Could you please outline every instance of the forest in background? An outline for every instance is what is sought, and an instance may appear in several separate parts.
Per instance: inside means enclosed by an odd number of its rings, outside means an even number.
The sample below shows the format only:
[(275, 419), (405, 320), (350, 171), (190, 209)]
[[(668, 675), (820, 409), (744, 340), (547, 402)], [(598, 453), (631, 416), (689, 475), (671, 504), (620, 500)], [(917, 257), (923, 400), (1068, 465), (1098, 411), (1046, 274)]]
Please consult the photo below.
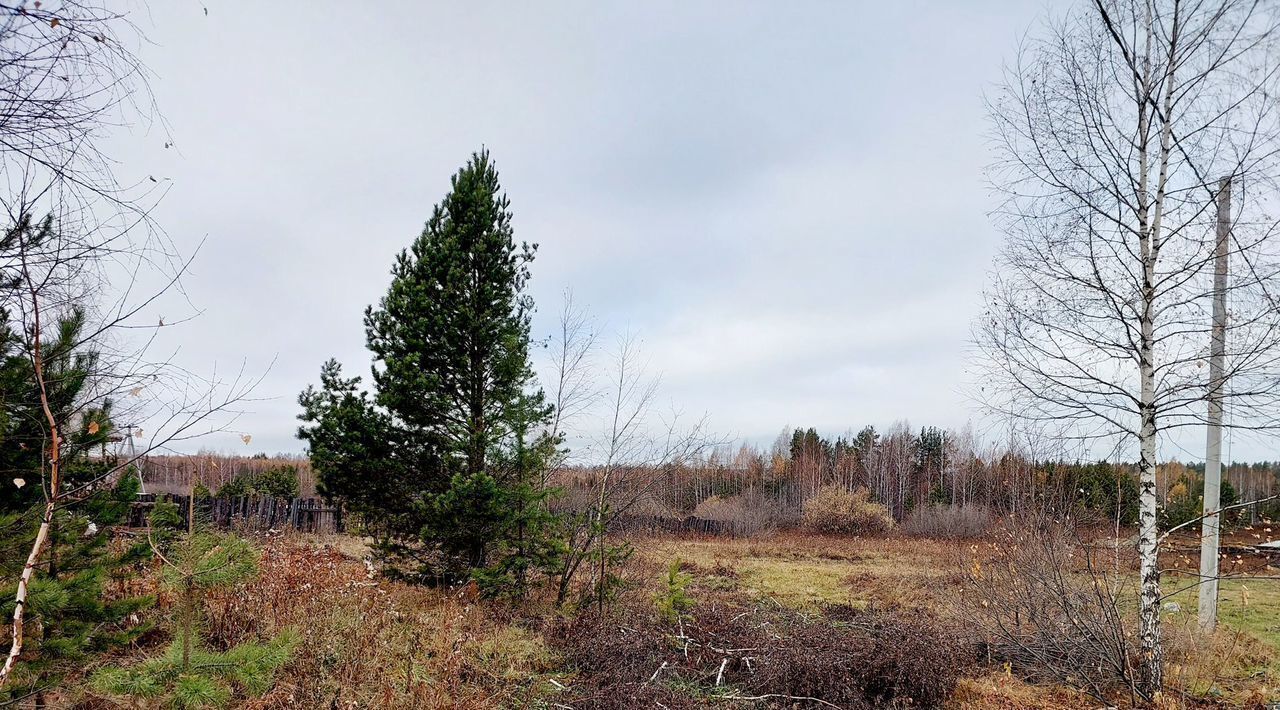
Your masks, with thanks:
[[(1124, 498), (1123, 520), (1133, 523), (1137, 473), (1136, 464), (1039, 459), (981, 443), (972, 432), (953, 432), (927, 426), (917, 432), (903, 422), (881, 433), (870, 427), (832, 438), (822, 437), (813, 428), (784, 431), (770, 447), (720, 445), (711, 447), (705, 455), (659, 471), (642, 466), (623, 475), (639, 493), (630, 514), (672, 518), (689, 516), (740, 522), (745, 530), (759, 530), (797, 525), (803, 504), (825, 485), (868, 489), (872, 500), (885, 506), (899, 523), (913, 511), (934, 506), (977, 506), (996, 514), (1014, 511), (1021, 502), (1055, 497), (1085, 502), (1081, 511), (1097, 516), (1114, 516), (1116, 496)], [(151, 455), (138, 462), (147, 492), (185, 494), (195, 482), (215, 493), (235, 479), (283, 469), (296, 476), (299, 496), (316, 496), (316, 481), (306, 455), (249, 455), (203, 453), (192, 455)], [(1273, 500), (1280, 487), (1280, 461), (1236, 462), (1224, 466), (1228, 504), (1255, 501), (1234, 511), (1234, 522), (1280, 519), (1280, 501)], [(1182, 522), (1200, 505), (1196, 493), (1202, 485), (1204, 463), (1171, 461), (1158, 465), (1158, 492), (1168, 520)], [(568, 508), (586, 507), (599, 479), (600, 466), (570, 465), (551, 471), (548, 481), (565, 493), (555, 504)]]

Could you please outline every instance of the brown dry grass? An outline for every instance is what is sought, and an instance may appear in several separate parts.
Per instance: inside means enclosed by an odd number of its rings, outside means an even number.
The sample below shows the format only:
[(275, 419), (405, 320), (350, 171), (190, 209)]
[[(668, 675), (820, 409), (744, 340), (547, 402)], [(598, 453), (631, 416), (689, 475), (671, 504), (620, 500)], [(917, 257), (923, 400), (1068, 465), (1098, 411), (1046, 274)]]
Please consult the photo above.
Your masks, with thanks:
[[(707, 538), (684, 539), (650, 538), (635, 541), (639, 557), (655, 568), (676, 557), (695, 563), (694, 592), (701, 581), (716, 588), (728, 585), (755, 598), (772, 600), (786, 606), (812, 612), (829, 603), (847, 603), (860, 608), (914, 609), (946, 616), (960, 609), (952, 602), (961, 587), (957, 564), (974, 547), (968, 543), (900, 537), (876, 538), (848, 538), (789, 533), (743, 539)], [(1280, 599), (1280, 583), (1262, 580), (1250, 586), (1249, 616), (1238, 613), (1233, 596), (1241, 581), (1224, 584), (1223, 628), (1203, 647), (1188, 619), (1195, 615), (1193, 594), (1181, 594), (1182, 614), (1167, 613), (1168, 677), (1174, 691), (1164, 700), (1167, 707), (1261, 707), (1262, 703), (1280, 699), (1276, 669), (1280, 651), (1273, 644), (1275, 629), (1280, 628), (1280, 614), (1270, 607), (1272, 592)], [(962, 679), (948, 706), (984, 708), (1071, 708), (1099, 706), (1096, 700), (1059, 686), (1026, 683), (997, 666), (977, 677)]]
[(994, 670), (979, 677), (961, 679), (945, 707), (970, 710), (1024, 710), (1031, 708), (1046, 710), (1075, 710), (1098, 707), (1097, 701), (1084, 694), (1070, 689), (1029, 684), (1005, 671)]
[[(369, 548), (355, 537), (294, 535), (263, 539), (262, 573), (255, 582), (210, 597), (207, 608), (209, 641), (216, 646), (269, 637), (285, 627), (301, 631), (302, 644), (268, 696), (236, 706), (264, 709), (321, 708), (553, 707), (586, 680), (566, 671), (568, 660), (552, 650), (544, 633), (555, 613), (539, 601), (516, 607), (477, 600), (471, 593), (408, 586), (371, 577), (363, 560)], [(781, 533), (750, 538), (639, 538), (633, 541), (638, 553), (621, 572), (630, 580), (631, 599), (647, 609), (671, 559), (680, 558), (693, 579), (688, 592), (700, 603), (739, 599), (746, 607), (814, 615), (832, 603), (946, 619), (957, 607), (949, 602), (961, 587), (957, 567), (963, 543), (899, 537), (857, 538)], [(1170, 699), (1171, 707), (1208, 706), (1240, 707), (1268, 699), (1274, 690), (1276, 650), (1250, 636), (1223, 632), (1205, 654), (1170, 614), (1170, 679), (1187, 692)], [(989, 709), (1097, 707), (1097, 702), (1062, 687), (1027, 683), (993, 663), (961, 679), (944, 707)], [(166, 641), (160, 634), (143, 653), (150, 653)], [(674, 697), (696, 700), (677, 688)]]
[(752, 597), (772, 599), (785, 606), (811, 610), (826, 604), (848, 604), (855, 607), (906, 608), (936, 607), (954, 583), (953, 575), (955, 544), (930, 540), (898, 538), (852, 538), (790, 533), (781, 533), (751, 538), (726, 539), (722, 538), (683, 539), (649, 538), (634, 542), (640, 556), (658, 565), (677, 557), (708, 567), (722, 566), (736, 571), (740, 588)]
[[(259, 578), (250, 584), (213, 595), (207, 600), (206, 619), (210, 642), (220, 646), (270, 636), (287, 627), (299, 631), (302, 642), (271, 693), (242, 707), (256, 708), (528, 707), (532, 701), (556, 691), (550, 679), (557, 664), (536, 630), (498, 608), (476, 601), (473, 589), (458, 592), (409, 586), (372, 578), (365, 565), (330, 542), (275, 537), (265, 541)], [(349, 540), (341, 544), (348, 553), (362, 549)]]
[(1250, 633), (1224, 624), (1207, 639), (1199, 630), (1193, 609), (1191, 614), (1166, 614), (1164, 618), (1164, 636), (1166, 647), (1166, 681), (1170, 686), (1181, 689), (1187, 701), (1217, 702), (1232, 707), (1261, 707), (1276, 700), (1277, 686), (1280, 681), (1280, 669), (1277, 665), (1277, 649)]

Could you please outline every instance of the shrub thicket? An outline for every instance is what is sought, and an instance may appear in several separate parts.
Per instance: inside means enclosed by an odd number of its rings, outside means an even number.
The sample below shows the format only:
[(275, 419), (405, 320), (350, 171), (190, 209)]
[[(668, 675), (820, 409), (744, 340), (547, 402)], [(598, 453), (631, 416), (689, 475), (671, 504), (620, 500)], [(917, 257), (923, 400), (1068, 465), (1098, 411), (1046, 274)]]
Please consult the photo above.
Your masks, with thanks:
[(259, 473), (245, 472), (224, 484), (218, 490), (217, 497), (258, 496), (285, 498), (295, 498), (301, 493), (297, 468), (292, 465), (281, 465), (272, 467)]
[(794, 509), (784, 506), (776, 499), (757, 491), (748, 491), (729, 496), (712, 495), (700, 502), (692, 512), (693, 517), (733, 523), (735, 533), (750, 535), (765, 531), (794, 525), (796, 521)]
[(984, 536), (991, 530), (996, 518), (988, 507), (977, 505), (931, 505), (917, 508), (911, 511), (898, 528), (904, 534), (915, 537), (925, 537), (939, 539), (976, 539)]
[(839, 485), (822, 486), (803, 506), (801, 524), (805, 529), (814, 532), (833, 534), (873, 535), (885, 533), (893, 527), (893, 519), (886, 507), (872, 501), (868, 490), (859, 488), (851, 490)]

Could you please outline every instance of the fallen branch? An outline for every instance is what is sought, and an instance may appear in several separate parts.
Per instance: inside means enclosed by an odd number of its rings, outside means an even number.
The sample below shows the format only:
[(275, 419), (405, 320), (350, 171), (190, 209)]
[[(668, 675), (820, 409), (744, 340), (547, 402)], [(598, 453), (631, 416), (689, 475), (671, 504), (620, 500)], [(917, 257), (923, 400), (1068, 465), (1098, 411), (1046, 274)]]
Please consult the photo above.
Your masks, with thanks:
[(721, 654), (730, 655), (751, 651), (759, 651), (763, 649), (757, 647), (749, 648), (732, 648), (724, 649), (708, 644), (706, 647)]
[(653, 682), (657, 678), (661, 671), (665, 669), (668, 665), (667, 661), (663, 661), (661, 665), (656, 669), (647, 682)]
[(816, 697), (802, 696), (796, 696), (784, 694), (766, 694), (754, 696), (746, 696), (734, 694), (732, 695), (716, 695), (711, 697), (722, 700), (741, 701), (751, 701), (756, 702), (774, 699), (779, 699), (814, 702), (827, 707), (836, 708), (840, 710), (839, 706)]

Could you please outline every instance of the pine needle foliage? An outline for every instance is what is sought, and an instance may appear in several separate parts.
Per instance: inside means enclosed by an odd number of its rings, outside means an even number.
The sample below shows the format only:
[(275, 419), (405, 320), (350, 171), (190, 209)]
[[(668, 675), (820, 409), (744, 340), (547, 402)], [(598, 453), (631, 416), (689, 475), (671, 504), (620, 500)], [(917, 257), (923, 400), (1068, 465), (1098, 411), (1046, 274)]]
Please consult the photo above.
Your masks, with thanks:
[[(47, 416), (41, 401), (41, 380), (36, 377), (30, 354), (36, 344), (34, 333), (20, 331), (0, 309), (0, 482), (0, 615), (13, 617), (17, 584), (40, 526), (46, 500), (46, 470), (51, 453), (48, 415), (58, 423), (62, 484), (86, 486), (81, 494), (65, 500), (52, 515), (46, 547), (39, 559), (24, 607), (27, 625), (22, 651), (12, 676), (0, 691), (0, 705), (29, 703), (42, 707), (46, 692), (99, 655), (131, 643), (152, 628), (140, 612), (154, 603), (154, 597), (130, 594), (124, 580), (137, 574), (150, 553), (147, 545), (112, 539), (111, 528), (123, 521), (138, 491), (137, 475), (131, 468), (110, 476), (120, 462), (106, 452), (108, 442), (115, 432), (110, 398), (93, 395), (103, 367), (99, 353), (86, 343), (86, 310), (72, 303), (40, 336), (44, 390), (50, 407)], [(47, 236), (53, 222), (25, 226)]]
[(527, 290), (536, 245), (515, 241), (510, 204), (488, 152), (481, 150), (458, 171), (418, 237), (395, 259), (386, 296), (365, 311), (366, 344), (373, 358), (371, 392), (364, 392), (359, 378), (345, 378), (336, 360), (323, 365), (320, 388), (308, 387), (298, 399), (303, 409), (299, 438), (306, 440), (321, 494), (346, 504), (378, 539), (390, 570), (409, 580), (446, 583), (471, 578), (495, 593), (522, 592), (532, 574), (554, 569), (559, 549), (551, 532), (557, 528), (547, 510), (541, 474), (559, 442), (549, 430), (551, 409), (536, 383), (529, 355), (533, 301)]
[(190, 710), (227, 707), (236, 696), (260, 697), (273, 687), (276, 673), (290, 658), (298, 642), (298, 636), (290, 630), (262, 643), (244, 643), (221, 652), (203, 648), (200, 642), (201, 604), (205, 591), (247, 581), (257, 574), (257, 551), (247, 540), (231, 534), (198, 532), (188, 535), (166, 551), (158, 551), (164, 562), (163, 584), (177, 597), (173, 641), (162, 655), (127, 668), (105, 668), (91, 677), (91, 688), (104, 695), (122, 699), (127, 698), (151, 706)]
[(95, 690), (106, 695), (148, 702), (157, 706), (187, 709), (228, 707), (237, 689), (249, 697), (260, 697), (273, 687), (276, 671), (288, 661), (297, 642), (297, 634), (285, 633), (265, 643), (239, 645), (224, 652), (196, 649), (191, 650), (184, 664), (182, 643), (176, 640), (163, 655), (129, 668), (107, 668), (95, 674), (91, 682)]
[[(28, 636), (18, 668), (0, 696), (0, 701), (40, 700), (46, 690), (60, 686), (63, 677), (80, 669), (98, 655), (131, 644), (154, 627), (141, 613), (155, 603), (155, 596), (120, 594), (124, 581), (137, 574), (141, 562), (150, 557), (145, 545), (113, 545), (106, 527), (117, 522), (127, 508), (127, 500), (136, 495), (136, 478), (125, 478), (116, 489), (102, 493), (74, 510), (58, 511), (50, 538), (49, 553), (42, 562), (42, 575), (36, 576), (27, 593), (26, 612), (36, 631)], [(3, 559), (3, 577), (9, 583), (0, 588), (0, 613), (9, 616), (13, 614), (15, 582), (34, 531), (35, 520), (29, 515), (3, 514), (0, 518), (0, 529), (5, 541), (0, 555)]]
[(687, 588), (692, 580), (692, 576), (681, 571), (681, 562), (678, 558), (670, 561), (664, 580), (664, 588), (656, 597), (658, 616), (670, 624), (675, 624), (682, 620), (694, 605), (694, 601), (688, 593)]

